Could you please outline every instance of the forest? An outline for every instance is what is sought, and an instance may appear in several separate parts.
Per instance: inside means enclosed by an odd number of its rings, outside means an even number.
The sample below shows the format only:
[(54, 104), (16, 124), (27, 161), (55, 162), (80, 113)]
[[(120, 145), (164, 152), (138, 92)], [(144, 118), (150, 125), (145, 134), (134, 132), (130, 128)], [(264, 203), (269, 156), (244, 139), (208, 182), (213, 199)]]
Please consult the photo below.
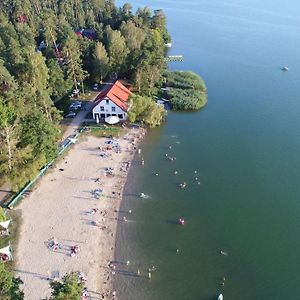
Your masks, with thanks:
[[(133, 82), (135, 91), (140, 95), (149, 96), (166, 68), (164, 45), (171, 40), (166, 28), (166, 18), (162, 10), (152, 11), (146, 7), (133, 11), (129, 2), (118, 8), (112, 0), (1, 0), (0, 5), (0, 166), (0, 184), (7, 183), (16, 191), (37, 174), (43, 165), (57, 154), (57, 142), (61, 135), (60, 125), (61, 113), (54, 105), (74, 89), (79, 89), (84, 93), (85, 86), (92, 82), (100, 82), (113, 76), (126, 78)], [(157, 121), (152, 115), (149, 120)]]

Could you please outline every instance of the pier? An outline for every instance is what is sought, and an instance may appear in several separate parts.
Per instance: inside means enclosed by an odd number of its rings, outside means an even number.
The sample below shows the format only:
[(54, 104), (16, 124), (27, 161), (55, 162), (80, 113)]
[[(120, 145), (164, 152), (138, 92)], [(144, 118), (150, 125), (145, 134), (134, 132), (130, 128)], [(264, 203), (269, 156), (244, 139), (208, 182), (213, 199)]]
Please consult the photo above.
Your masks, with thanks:
[(169, 55), (171, 56), (167, 56), (165, 59), (166, 62), (176, 62), (183, 61), (183, 55)]

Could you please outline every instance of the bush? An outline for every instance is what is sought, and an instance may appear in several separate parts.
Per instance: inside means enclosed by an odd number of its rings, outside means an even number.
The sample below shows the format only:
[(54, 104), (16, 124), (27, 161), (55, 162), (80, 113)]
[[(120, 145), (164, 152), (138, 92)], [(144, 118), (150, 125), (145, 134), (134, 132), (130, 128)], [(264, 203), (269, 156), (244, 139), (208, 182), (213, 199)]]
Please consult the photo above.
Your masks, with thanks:
[(0, 222), (2, 222), (6, 220), (6, 217), (4, 211), (2, 207), (0, 207)]
[(129, 122), (133, 122), (138, 121), (145, 123), (147, 125), (152, 128), (157, 126), (160, 125), (166, 115), (166, 111), (163, 107), (156, 104), (152, 98), (144, 96), (134, 95), (130, 97), (131, 107), (131, 108), (128, 114), (128, 118)]

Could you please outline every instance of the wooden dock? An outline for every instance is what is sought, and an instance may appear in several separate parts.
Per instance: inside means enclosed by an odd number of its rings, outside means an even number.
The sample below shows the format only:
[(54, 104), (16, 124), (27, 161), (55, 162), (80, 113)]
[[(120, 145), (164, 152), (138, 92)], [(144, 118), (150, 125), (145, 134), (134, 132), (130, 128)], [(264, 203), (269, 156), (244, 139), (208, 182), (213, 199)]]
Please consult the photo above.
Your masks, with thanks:
[(166, 62), (178, 62), (183, 61), (184, 57), (183, 59), (183, 55), (169, 55), (171, 56), (167, 56), (165, 59)]

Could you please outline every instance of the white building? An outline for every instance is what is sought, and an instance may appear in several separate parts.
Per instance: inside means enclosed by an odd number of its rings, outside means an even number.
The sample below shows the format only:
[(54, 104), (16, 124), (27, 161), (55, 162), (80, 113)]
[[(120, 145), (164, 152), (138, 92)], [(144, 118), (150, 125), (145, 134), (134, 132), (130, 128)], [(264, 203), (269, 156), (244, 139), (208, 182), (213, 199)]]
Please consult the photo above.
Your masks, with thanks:
[(122, 121), (127, 120), (127, 113), (129, 109), (129, 105), (128, 100), (129, 96), (132, 95), (131, 91), (126, 88), (120, 81), (117, 81), (106, 90), (100, 93), (95, 100), (95, 105), (93, 109), (93, 118), (98, 122), (105, 119), (107, 117), (112, 116), (116, 116)]

